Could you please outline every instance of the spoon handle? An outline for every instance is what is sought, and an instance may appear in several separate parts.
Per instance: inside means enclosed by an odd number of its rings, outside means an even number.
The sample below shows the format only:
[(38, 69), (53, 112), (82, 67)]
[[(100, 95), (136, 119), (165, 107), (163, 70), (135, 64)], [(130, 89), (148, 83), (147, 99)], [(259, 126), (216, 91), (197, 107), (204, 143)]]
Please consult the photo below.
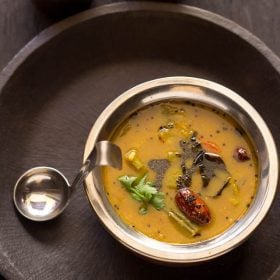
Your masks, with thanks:
[(72, 191), (79, 185), (96, 166), (111, 166), (115, 168), (120, 169), (122, 168), (122, 156), (121, 149), (116, 145), (109, 141), (99, 141), (101, 142), (97, 142), (93, 149), (84, 163), (81, 168), (79, 172), (75, 178), (71, 186)]

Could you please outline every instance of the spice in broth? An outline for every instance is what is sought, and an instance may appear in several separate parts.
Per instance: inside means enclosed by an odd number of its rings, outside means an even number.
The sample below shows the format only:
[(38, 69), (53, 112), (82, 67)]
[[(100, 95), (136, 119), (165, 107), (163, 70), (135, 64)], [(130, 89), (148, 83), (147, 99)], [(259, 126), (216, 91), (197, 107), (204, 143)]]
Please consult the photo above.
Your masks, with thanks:
[(253, 149), (247, 136), (239, 126), (227, 115), (219, 111), (198, 104), (178, 102), (167, 102), (149, 106), (139, 111), (124, 122), (112, 136), (111, 140), (120, 147), (123, 153), (123, 170), (117, 170), (110, 167), (104, 167), (102, 176), (109, 201), (123, 221), (135, 230), (155, 239), (168, 243), (187, 244), (209, 239), (223, 232), (239, 220), (247, 210), (255, 196), (257, 181), (257, 164)]

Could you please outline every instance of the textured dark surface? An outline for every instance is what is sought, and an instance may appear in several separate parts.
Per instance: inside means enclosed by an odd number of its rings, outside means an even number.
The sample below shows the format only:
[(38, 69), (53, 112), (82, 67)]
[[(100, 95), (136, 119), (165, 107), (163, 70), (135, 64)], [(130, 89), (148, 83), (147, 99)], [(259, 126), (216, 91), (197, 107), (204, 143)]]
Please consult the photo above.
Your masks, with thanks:
[[(217, 13), (230, 19), (238, 23), (242, 26), (246, 28), (261, 39), (279, 56), (280, 54), (280, 1), (278, 0), (197, 0), (171, 0), (166, 2), (181, 3), (198, 7)], [(48, 10), (40, 9), (32, 3), (37, 2), (51, 2), (51, 0), (46, 1), (42, 0), (0, 0), (0, 69), (4, 67), (13, 56), (31, 39), (46, 27), (58, 20), (57, 18), (50, 18)], [(97, 0), (92, 2), (91, 6), (94, 7), (109, 3), (120, 2), (112, 0)], [(66, 14), (61, 14), (62, 19)]]
[[(48, 165), (58, 168), (71, 180), (80, 166), (84, 144), (93, 122), (110, 101), (128, 88), (146, 80), (171, 75), (197, 76), (219, 82), (238, 92), (257, 108), (269, 125), (279, 147), (280, 135), (278, 109), (280, 105), (279, 94), (280, 86), (279, 61), (275, 61), (268, 50), (263, 49), (270, 58), (270, 62), (250, 45), (225, 29), (194, 17), (165, 12), (149, 12), (148, 11), (109, 15), (89, 20), (72, 28), (50, 40), (31, 55), (17, 70), (2, 91), (0, 98), (0, 177), (1, 181), (0, 214), (0, 270), (5, 277), (11, 279), (191, 279), (269, 279), (279, 279), (277, 274), (273, 274), (280, 262), (279, 231), (280, 199), (278, 195), (270, 213), (264, 222), (247, 242), (227, 255), (203, 265), (185, 268), (171, 268), (149, 263), (133, 255), (116, 242), (103, 228), (92, 211), (81, 188), (75, 192), (71, 203), (63, 215), (54, 221), (42, 224), (29, 222), (17, 215), (12, 204), (12, 186), (20, 174), (28, 168), (39, 165)], [(184, 1), (222, 14), (239, 22), (266, 41), (271, 48), (280, 54), (280, 45), (277, 26), (280, 27), (280, 9), (278, 1), (237, 1)], [(0, 8), (0, 68), (4, 66), (19, 49), (40, 30), (55, 20), (48, 18), (28, 1), (2, 1)], [(30, 49), (47, 36), (43, 34)], [(49, 33), (58, 32), (61, 25), (53, 29)], [(92, 5), (99, 5), (108, 1), (97, 1)]]

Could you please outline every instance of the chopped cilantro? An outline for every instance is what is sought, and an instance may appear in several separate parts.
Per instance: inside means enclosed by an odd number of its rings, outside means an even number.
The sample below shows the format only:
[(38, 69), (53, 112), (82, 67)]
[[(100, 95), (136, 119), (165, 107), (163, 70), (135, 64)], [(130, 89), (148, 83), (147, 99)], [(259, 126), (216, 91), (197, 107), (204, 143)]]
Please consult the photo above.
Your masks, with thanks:
[(139, 209), (139, 214), (143, 215), (147, 213), (148, 208), (148, 204), (151, 204), (155, 209), (160, 210), (165, 207), (164, 200), (164, 193), (158, 191), (154, 184), (152, 182), (148, 181), (147, 180), (147, 174), (146, 174), (142, 177), (138, 177), (125, 175), (118, 178), (118, 179), (122, 185), (127, 191), (131, 193), (132, 198), (142, 203)]

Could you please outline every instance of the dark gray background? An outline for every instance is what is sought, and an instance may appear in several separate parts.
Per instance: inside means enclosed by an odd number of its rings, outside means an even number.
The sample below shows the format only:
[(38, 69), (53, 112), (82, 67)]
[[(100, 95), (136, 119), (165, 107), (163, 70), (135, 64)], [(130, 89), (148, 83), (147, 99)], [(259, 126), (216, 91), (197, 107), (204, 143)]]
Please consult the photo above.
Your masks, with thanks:
[[(215, 12), (235, 21), (253, 33), (261, 39), (279, 56), (280, 54), (280, 0), (190, 0), (188, 1), (168, 1), (171, 2), (177, 2), (195, 6)], [(0, 69), (2, 69), (15, 54), (31, 39), (42, 30), (57, 20), (50, 17), (36, 7), (35, 8), (32, 0), (0, 0)], [(92, 1), (92, 7), (119, 1), (102, 0)], [(43, 1), (52, 1), (50, 0), (40, 0)]]
[[(227, 0), (193, 0), (191, 1), (175, 1), (199, 7), (215, 12), (235, 21), (249, 30), (260, 38), (278, 55), (280, 55), (280, 0)], [(42, 30), (46, 27), (57, 21), (58, 17), (50, 17), (50, 11), (43, 10), (34, 5), (31, 0), (0, 0), (0, 69), (2, 69), (19, 50), (31, 39)], [(92, 7), (108, 3), (116, 2), (118, 1), (100, 1), (92, 2)], [(114, 248), (115, 244), (111, 239), (107, 246), (112, 245)], [(129, 259), (130, 254), (124, 250), (123, 253)], [(157, 279), (157, 275), (150, 275), (151, 279)], [(271, 279), (276, 280), (278, 277), (275, 273)], [(66, 14), (61, 14), (59, 18), (63, 18)], [(246, 252), (248, 258), (251, 252)], [(51, 2), (53, 0), (43, 0)], [(190, 278), (186, 274), (186, 279)], [(269, 255), (271, 252), (265, 252)]]

